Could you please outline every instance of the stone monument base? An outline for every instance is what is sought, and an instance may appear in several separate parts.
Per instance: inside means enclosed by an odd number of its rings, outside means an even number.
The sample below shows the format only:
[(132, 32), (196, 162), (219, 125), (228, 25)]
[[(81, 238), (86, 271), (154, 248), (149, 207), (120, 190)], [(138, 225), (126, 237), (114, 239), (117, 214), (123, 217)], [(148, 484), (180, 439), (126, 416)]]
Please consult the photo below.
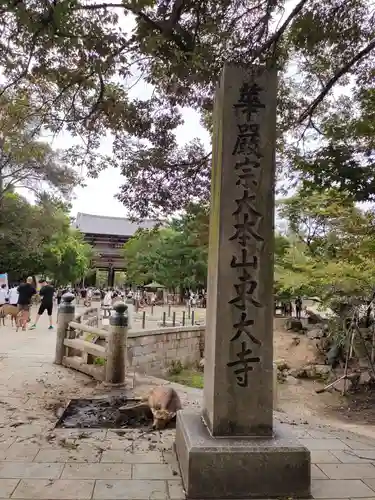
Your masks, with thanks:
[(310, 452), (296, 440), (294, 436), (276, 427), (274, 438), (213, 438), (202, 420), (200, 412), (178, 411), (177, 418), (175, 448), (180, 466), (184, 487), (188, 499), (227, 499), (291, 497), (310, 498)]

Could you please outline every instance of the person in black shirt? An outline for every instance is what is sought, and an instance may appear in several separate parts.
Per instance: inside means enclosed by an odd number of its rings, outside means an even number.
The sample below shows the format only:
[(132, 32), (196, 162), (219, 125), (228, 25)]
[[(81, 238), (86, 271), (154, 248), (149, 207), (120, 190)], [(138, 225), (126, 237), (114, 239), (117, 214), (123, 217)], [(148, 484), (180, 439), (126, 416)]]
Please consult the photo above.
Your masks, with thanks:
[(302, 299), (298, 296), (295, 301), (296, 317), (297, 319), (301, 319), (302, 303)]
[(42, 314), (43, 314), (46, 310), (49, 318), (49, 330), (53, 329), (52, 321), (53, 301), (55, 291), (54, 287), (50, 284), (49, 284), (44, 280), (40, 282), (41, 288), (39, 294), (41, 298), (41, 302), (36, 318), (35, 323), (29, 329), (35, 329), (38, 322)]
[(27, 330), (26, 329), (26, 325), (29, 319), (29, 313), (32, 297), (37, 293), (33, 285), (33, 277), (28, 277), (25, 283), (23, 283), (19, 286), (17, 290), (19, 295), (17, 305), (18, 303), (18, 308), (20, 312), (20, 321), (23, 331)]

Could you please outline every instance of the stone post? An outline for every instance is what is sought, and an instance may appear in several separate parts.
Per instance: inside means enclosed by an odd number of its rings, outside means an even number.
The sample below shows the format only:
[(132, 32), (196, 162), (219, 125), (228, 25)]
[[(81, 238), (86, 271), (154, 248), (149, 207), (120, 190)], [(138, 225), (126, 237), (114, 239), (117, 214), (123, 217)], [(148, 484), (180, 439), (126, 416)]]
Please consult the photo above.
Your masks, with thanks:
[(177, 416), (176, 449), (187, 497), (205, 499), (293, 497), (307, 497), (310, 492), (310, 454), (299, 442), (273, 425), (273, 265), (276, 105), (277, 74), (275, 70), (259, 67), (245, 67), (225, 65), (215, 100), (211, 197), (207, 308), (205, 345), (204, 396), (202, 412), (180, 411)]
[(106, 363), (105, 378), (105, 384), (124, 384), (125, 380), (125, 365), (126, 359), (125, 354), (127, 338), (128, 324), (127, 305), (122, 302), (118, 302), (113, 305), (114, 313), (110, 318), (110, 327), (107, 348), (108, 354)]
[(58, 309), (58, 321), (56, 341), (55, 364), (61, 365), (64, 355), (65, 349), (64, 344), (64, 340), (67, 336), (67, 331), (69, 323), (74, 320), (75, 312), (75, 307), (73, 303), (74, 295), (70, 293), (65, 293), (62, 297), (60, 305)]

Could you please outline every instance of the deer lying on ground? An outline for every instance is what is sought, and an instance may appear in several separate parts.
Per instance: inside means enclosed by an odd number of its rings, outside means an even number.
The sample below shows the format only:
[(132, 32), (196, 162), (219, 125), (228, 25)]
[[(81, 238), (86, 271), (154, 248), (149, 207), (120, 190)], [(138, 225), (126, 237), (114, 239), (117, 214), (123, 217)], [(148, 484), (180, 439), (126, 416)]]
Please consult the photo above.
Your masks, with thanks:
[(143, 407), (147, 407), (151, 410), (153, 417), (153, 429), (158, 430), (164, 429), (168, 424), (175, 417), (178, 410), (182, 409), (181, 401), (176, 391), (172, 387), (166, 386), (159, 386), (151, 390), (147, 396), (140, 398), (139, 402), (130, 406), (126, 405), (119, 409), (121, 410), (128, 410)]
[(11, 318), (11, 326), (15, 325), (17, 330), (17, 332), (20, 325), (20, 313), (17, 306), (8, 304), (4, 304), (4, 305), (0, 307), (0, 321), (1, 319), (4, 327), (5, 325), (5, 318), (8, 316), (12, 317)]

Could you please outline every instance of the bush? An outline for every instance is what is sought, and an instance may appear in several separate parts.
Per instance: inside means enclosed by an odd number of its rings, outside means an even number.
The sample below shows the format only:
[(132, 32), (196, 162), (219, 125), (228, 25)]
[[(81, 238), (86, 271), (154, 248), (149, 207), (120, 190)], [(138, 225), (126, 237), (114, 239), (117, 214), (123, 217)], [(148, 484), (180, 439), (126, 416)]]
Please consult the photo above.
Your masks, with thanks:
[(96, 357), (94, 361), (94, 363), (95, 365), (104, 366), (106, 362), (106, 360), (104, 358)]
[(181, 362), (182, 361), (177, 360), (176, 361), (172, 361), (168, 368), (168, 374), (171, 375), (176, 375), (180, 374), (183, 370), (183, 366)]

